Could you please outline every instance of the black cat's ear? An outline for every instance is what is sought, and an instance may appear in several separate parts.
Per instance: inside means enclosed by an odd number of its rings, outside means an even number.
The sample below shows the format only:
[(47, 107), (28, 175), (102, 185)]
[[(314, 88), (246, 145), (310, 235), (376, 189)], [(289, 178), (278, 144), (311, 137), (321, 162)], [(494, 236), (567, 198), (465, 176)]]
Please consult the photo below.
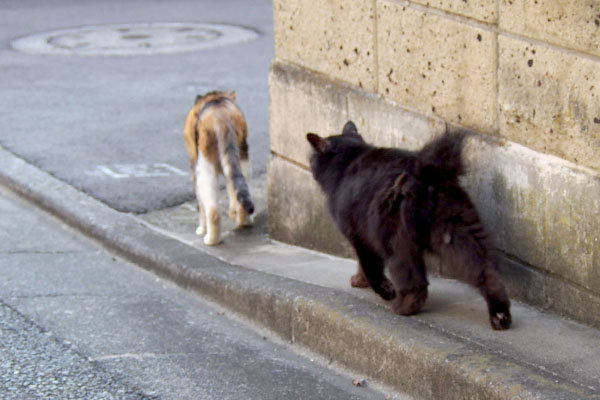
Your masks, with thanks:
[(326, 151), (329, 147), (329, 142), (327, 139), (323, 138), (313, 133), (308, 133), (306, 137), (312, 146), (317, 152), (322, 153)]
[(344, 126), (342, 133), (342, 135), (347, 135), (351, 134), (358, 135), (357, 129), (355, 125), (352, 121), (348, 121)]

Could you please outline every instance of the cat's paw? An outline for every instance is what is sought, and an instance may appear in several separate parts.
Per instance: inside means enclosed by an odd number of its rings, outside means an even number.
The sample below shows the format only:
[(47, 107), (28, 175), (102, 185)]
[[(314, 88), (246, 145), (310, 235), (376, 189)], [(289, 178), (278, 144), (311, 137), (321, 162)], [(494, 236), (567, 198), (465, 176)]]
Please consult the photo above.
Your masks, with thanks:
[(381, 284), (379, 288), (378, 287), (377, 293), (385, 300), (391, 300), (395, 298), (396, 294), (393, 284), (388, 280), (386, 279), (381, 282)]
[(510, 303), (508, 299), (504, 300), (490, 299), (488, 306), (488, 310), (489, 314), (491, 327), (495, 330), (505, 330), (509, 328), (512, 321), (510, 311)]
[(406, 316), (413, 315), (419, 312), (423, 306), (427, 298), (427, 286), (421, 287), (408, 291), (404, 291), (398, 294), (392, 305), (392, 308), (395, 313)]
[(352, 287), (364, 288), (369, 287), (369, 284), (363, 272), (361, 270), (354, 275), (350, 278), (350, 283)]
[(244, 212), (239, 212), (236, 219), (237, 227), (251, 227), (253, 224), (253, 216), (248, 214)]
[(206, 234), (206, 228), (207, 227), (199, 225), (201, 226), (198, 226), (195, 232), (197, 236), (198, 235), (201, 236)]
[(204, 236), (204, 244), (208, 246), (213, 246), (219, 244), (221, 241), (219, 237), (210, 235), (209, 236), (208, 234)]
[(510, 313), (497, 313), (490, 315), (490, 321), (491, 325), (494, 330), (505, 330), (509, 328), (511, 324), (511, 317)]

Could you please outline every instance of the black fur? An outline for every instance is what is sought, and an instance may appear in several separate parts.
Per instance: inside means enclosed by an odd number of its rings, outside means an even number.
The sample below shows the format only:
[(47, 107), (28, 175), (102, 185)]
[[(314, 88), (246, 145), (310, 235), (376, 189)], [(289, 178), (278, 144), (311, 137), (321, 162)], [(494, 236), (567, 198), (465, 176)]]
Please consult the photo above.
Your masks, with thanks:
[(427, 297), (427, 280), (423, 256), (424, 250), (431, 250), (439, 255), (442, 261), (464, 280), (479, 289), (488, 306), (491, 326), (495, 329), (508, 329), (511, 323), (510, 303), (498, 273), (499, 256), (490, 241), (473, 204), (457, 180), (464, 171), (461, 155), (465, 134), (460, 132), (448, 132), (427, 144), (418, 152), (387, 148), (377, 148), (366, 143), (358, 133), (354, 124), (350, 121), (345, 125), (341, 135), (322, 138), (314, 134), (308, 134), (307, 139), (315, 149), (310, 160), (313, 175), (327, 196), (329, 209), (338, 227), (355, 249), (359, 262), (359, 272), (350, 279), (353, 286), (370, 286), (384, 299), (393, 300), (392, 307), (395, 312), (404, 315), (413, 315), (421, 309)]

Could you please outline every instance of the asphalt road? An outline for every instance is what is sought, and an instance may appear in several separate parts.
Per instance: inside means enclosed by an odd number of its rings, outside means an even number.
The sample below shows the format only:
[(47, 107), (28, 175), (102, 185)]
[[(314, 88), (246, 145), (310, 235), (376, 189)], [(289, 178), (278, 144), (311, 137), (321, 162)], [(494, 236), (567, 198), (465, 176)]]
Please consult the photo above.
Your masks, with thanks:
[(182, 289), (112, 255), (56, 220), (52, 219), (0, 187), (0, 338), (0, 397), (7, 399), (39, 398), (114, 399), (160, 398), (171, 399), (384, 399), (384, 395), (368, 387), (354, 387), (352, 376), (342, 374), (293, 352), (289, 346), (245, 325), (217, 307)]
[[(188, 163), (181, 132), (186, 115), (196, 95), (215, 89), (236, 90), (238, 102), (248, 120), (250, 132), (250, 154), (255, 179), (264, 179), (269, 150), (268, 135), (268, 69), (273, 56), (272, 2), (267, 0), (176, 0), (172, 1), (152, 0), (54, 0), (3, 0), (0, 5), (0, 144), (22, 158), (120, 211), (140, 213), (166, 208), (192, 199), (194, 195), (188, 175)], [(131, 24), (148, 22), (215, 23), (236, 25), (257, 34), (253, 40), (206, 49), (160, 54), (160, 37), (152, 38), (121, 27), (122, 43), (138, 42), (150, 55), (128, 55), (82, 56), (77, 50), (89, 40), (79, 38), (82, 43), (74, 43), (77, 35), (66, 36), (48, 35), (46, 42), (66, 51), (66, 55), (31, 54), (15, 50), (12, 45), (18, 38), (70, 28), (103, 26), (107, 24)]]
[[(112, 1), (102, 0), (3, 0), (0, 4), (0, 145), (27, 161), (122, 212), (145, 213), (176, 205), (193, 198), (181, 131), (188, 110), (196, 94), (215, 89), (235, 90), (250, 127), (250, 153), (255, 179), (265, 179), (268, 150), (268, 69), (273, 53), (271, 1), (151, 0)], [(0, 397), (8, 399), (37, 398), (117, 399), (157, 398), (164, 399), (350, 399), (385, 398), (370, 387), (354, 387), (351, 378), (293, 352), (290, 347), (249, 327), (213, 305), (114, 256), (0, 188)], [(163, 54), (159, 43), (170, 38), (133, 30), (135, 23), (183, 23), (171, 33), (197, 39), (205, 33), (186, 34), (194, 23), (233, 24), (256, 34), (254, 39), (218, 47)], [(81, 55), (81, 51), (94, 37), (94, 29), (108, 25), (124, 41), (139, 42), (146, 55)], [(14, 50), (15, 40), (35, 34), (47, 34), (41, 43), (65, 50), (66, 54), (39, 54)], [(84, 30), (60, 36), (57, 30), (80, 27)], [(207, 37), (224, 34), (207, 31)]]

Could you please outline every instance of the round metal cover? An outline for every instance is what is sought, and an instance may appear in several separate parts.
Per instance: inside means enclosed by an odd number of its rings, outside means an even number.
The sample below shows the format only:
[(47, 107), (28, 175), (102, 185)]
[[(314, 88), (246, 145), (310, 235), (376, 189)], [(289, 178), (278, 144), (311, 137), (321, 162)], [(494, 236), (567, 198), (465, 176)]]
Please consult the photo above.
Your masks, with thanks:
[(32, 54), (45, 54), (95, 56), (123, 56), (165, 54), (180, 52), (193, 51), (215, 48), (241, 42), (245, 42), (258, 38), (257, 32), (247, 28), (232, 25), (201, 23), (132, 23), (128, 24), (97, 25), (57, 30), (28, 36), (14, 40), (10, 45), (16, 50)]

